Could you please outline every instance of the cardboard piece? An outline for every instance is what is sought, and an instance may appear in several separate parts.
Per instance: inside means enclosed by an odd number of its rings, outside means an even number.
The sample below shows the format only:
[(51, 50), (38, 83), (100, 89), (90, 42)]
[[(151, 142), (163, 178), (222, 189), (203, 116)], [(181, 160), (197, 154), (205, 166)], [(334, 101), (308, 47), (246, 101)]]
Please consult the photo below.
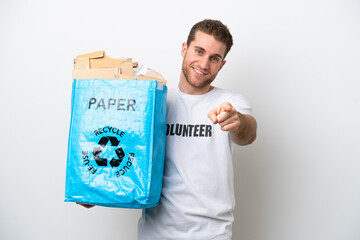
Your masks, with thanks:
[(148, 70), (145, 75), (134, 76), (133, 68), (138, 66), (138, 62), (133, 62), (131, 58), (114, 59), (105, 55), (105, 51), (99, 51), (90, 53), (77, 56), (74, 62), (73, 79), (126, 79), (149, 80), (155, 80), (165, 85), (166, 85), (166, 81), (160, 74), (153, 70)]

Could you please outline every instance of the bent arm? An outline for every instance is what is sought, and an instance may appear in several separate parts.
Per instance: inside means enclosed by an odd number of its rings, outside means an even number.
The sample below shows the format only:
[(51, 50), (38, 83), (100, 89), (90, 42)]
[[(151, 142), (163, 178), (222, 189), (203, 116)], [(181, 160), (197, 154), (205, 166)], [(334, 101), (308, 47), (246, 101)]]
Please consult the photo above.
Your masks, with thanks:
[(239, 145), (244, 145), (251, 144), (256, 138), (257, 123), (254, 117), (248, 114), (242, 114), (236, 111), (236, 109), (228, 102), (224, 102), (220, 106), (213, 109), (209, 111), (208, 116), (214, 124), (218, 123), (223, 131), (228, 131), (230, 135), (232, 141)]
[(239, 145), (247, 145), (253, 143), (256, 138), (257, 124), (255, 118), (250, 115), (246, 114), (242, 114), (238, 112), (237, 111), (237, 115), (239, 120), (239, 126), (230, 130), (229, 131), (230, 136), (232, 141)]

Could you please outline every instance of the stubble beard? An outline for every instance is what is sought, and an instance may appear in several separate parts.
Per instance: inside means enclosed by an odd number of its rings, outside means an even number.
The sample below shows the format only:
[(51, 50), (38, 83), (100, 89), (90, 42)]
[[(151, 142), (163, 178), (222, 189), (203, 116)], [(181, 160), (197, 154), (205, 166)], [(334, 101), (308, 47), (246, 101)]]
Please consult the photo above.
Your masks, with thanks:
[(210, 86), (210, 85), (213, 81), (215, 79), (216, 75), (214, 76), (210, 76), (202, 81), (198, 83), (196, 83), (192, 81), (191, 80), (190, 75), (189, 77), (189, 72), (191, 69), (192, 68), (190, 64), (188, 68), (184, 60), (183, 62), (182, 67), (182, 72), (186, 80), (192, 87), (200, 89), (207, 87), (205, 86)]

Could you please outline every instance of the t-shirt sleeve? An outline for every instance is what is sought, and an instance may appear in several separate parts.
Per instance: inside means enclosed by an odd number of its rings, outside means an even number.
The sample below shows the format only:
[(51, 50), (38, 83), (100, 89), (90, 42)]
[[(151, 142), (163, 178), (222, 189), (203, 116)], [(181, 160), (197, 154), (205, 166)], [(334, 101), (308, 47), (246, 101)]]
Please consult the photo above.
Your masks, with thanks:
[(230, 96), (229, 101), (239, 113), (243, 114), (247, 114), (252, 115), (252, 109), (250, 106), (250, 105), (247, 100), (243, 95), (239, 94), (232, 94), (234, 95)]
[[(235, 93), (231, 95), (230, 94), (229, 101), (231, 104), (236, 110), (238, 112), (242, 114), (247, 114), (252, 115), (252, 109), (248, 101), (244, 96), (240, 94)], [(233, 152), (234, 148), (236, 145), (231, 139), (230, 142), (231, 152)]]

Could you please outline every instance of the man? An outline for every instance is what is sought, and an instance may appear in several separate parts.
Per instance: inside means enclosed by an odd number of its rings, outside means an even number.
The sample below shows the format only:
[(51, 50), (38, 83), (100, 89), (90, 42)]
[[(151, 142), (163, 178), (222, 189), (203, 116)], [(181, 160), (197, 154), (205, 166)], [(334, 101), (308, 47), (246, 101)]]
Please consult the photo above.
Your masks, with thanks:
[(188, 240), (231, 239), (232, 232), (233, 212), (235, 202), (234, 195), (232, 153), (233, 143), (244, 145), (252, 143), (256, 137), (256, 121), (251, 115), (251, 109), (244, 97), (219, 88), (213, 87), (211, 83), (225, 64), (225, 57), (231, 48), (232, 44), (232, 37), (227, 27), (219, 21), (211, 20), (204, 20), (194, 25), (189, 34), (187, 42), (183, 43), (181, 52), (183, 59), (182, 69), (178, 89), (169, 89), (167, 104), (168, 113), (167, 120), (167, 131), (166, 154), (162, 194), (159, 205), (155, 208), (145, 209), (139, 221), (138, 236), (140, 240), (158, 240), (169, 239), (173, 240), (184, 239)]

